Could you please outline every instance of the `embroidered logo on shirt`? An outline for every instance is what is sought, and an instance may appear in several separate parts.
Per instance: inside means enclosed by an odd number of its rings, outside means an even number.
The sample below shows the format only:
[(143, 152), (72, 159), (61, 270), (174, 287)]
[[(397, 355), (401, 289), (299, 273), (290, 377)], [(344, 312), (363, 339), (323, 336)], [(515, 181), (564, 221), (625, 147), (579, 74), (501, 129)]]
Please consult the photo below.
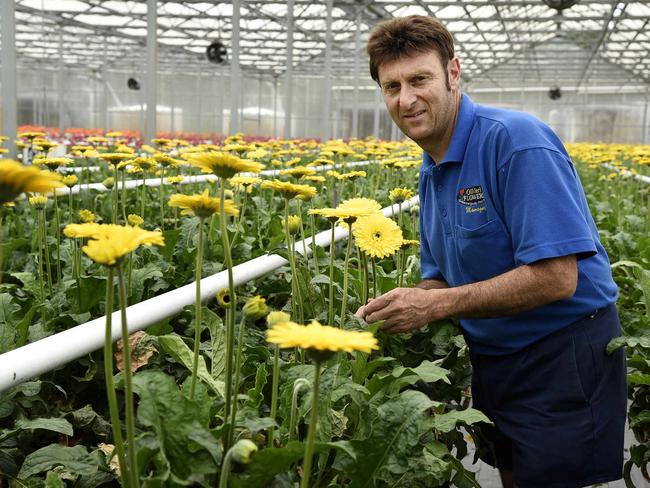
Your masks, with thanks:
[(459, 203), (463, 205), (470, 206), (476, 206), (484, 203), (484, 196), (482, 186), (479, 185), (465, 188), (461, 188), (458, 193), (457, 199)]

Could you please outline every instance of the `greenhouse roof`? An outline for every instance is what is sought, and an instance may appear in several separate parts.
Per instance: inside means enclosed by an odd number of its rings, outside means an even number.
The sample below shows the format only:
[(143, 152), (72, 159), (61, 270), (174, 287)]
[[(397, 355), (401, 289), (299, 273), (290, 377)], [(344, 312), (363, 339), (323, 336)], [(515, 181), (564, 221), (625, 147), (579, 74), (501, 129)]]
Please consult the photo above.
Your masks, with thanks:
[[(556, 84), (575, 89), (586, 85), (620, 87), (633, 85), (645, 90), (650, 84), (650, 2), (574, 1), (467, 0), (463, 1), (417, 0), (334, 0), (331, 12), (332, 68), (335, 77), (352, 76), (355, 57), (361, 59), (361, 69), (367, 81), (364, 48), (370, 29), (382, 20), (412, 14), (433, 15), (443, 21), (454, 35), (465, 81), (495, 90), (519, 89), (523, 86)], [(147, 1), (49, 0), (16, 0), (16, 41), (18, 66), (58, 68), (61, 42), (63, 62), (67, 67), (85, 70), (100, 70), (105, 64), (108, 69), (131, 71), (144, 66), (146, 57)], [(230, 49), (233, 31), (233, 2), (182, 1), (178, 2), (157, 1), (159, 71), (181, 73), (219, 68), (205, 59), (206, 48), (217, 39)], [(276, 0), (240, 0), (240, 65), (244, 71), (280, 77), (286, 68), (288, 20), (287, 2)], [(319, 75), (323, 73), (327, 38), (327, 1), (294, 0), (293, 55), (294, 73)], [(360, 50), (356, 51), (357, 18), (359, 22)], [(561, 11), (548, 5), (573, 4)]]

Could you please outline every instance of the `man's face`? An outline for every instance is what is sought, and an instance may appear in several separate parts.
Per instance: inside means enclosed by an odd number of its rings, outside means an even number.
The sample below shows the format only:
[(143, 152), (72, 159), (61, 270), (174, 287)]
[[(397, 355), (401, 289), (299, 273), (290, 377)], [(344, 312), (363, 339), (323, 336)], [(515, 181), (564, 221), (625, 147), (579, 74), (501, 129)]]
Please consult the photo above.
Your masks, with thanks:
[(381, 64), (378, 69), (379, 81), (387, 108), (392, 118), (404, 134), (423, 147), (433, 145), (454, 127), (448, 127), (454, 121), (457, 95), (459, 88), (460, 66), (456, 57), (443, 68), (438, 52), (432, 51), (425, 53), (420, 53)]

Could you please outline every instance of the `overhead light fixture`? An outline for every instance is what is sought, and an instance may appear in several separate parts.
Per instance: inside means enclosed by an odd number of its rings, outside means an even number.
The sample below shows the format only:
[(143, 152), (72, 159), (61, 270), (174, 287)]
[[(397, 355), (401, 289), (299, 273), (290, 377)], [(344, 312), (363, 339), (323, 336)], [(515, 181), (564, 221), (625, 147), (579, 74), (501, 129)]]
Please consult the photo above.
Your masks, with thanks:
[(561, 98), (562, 96), (562, 92), (560, 86), (556, 86), (551, 88), (548, 91), (548, 97), (552, 100), (557, 100)]
[(132, 78), (128, 78), (127, 83), (127, 87), (132, 90), (140, 90), (140, 84), (137, 79), (130, 77)]
[(551, 8), (555, 9), (560, 13), (564, 10), (569, 8), (573, 6), (579, 2), (579, 0), (542, 0), (544, 4)]
[(224, 64), (227, 60), (227, 48), (222, 42), (217, 40), (211, 43), (206, 49), (206, 56), (209, 61), (216, 64)]

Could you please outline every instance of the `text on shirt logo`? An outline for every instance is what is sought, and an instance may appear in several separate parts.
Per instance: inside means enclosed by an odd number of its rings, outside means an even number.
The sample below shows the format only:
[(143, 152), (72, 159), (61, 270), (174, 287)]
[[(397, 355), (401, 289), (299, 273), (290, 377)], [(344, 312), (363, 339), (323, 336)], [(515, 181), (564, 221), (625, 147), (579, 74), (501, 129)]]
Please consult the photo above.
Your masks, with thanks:
[(459, 189), (457, 201), (463, 205), (470, 206), (477, 206), (484, 203), (484, 196), (482, 186), (479, 185), (475, 186), (463, 188)]

